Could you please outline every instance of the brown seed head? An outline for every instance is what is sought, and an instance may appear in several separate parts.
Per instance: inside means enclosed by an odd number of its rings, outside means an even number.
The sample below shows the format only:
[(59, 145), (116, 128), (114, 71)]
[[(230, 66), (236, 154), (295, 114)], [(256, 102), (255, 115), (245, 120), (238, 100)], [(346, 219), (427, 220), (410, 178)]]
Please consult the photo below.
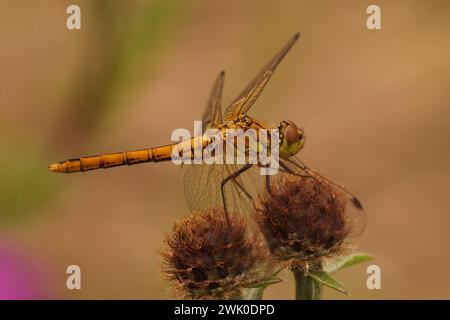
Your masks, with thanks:
[(224, 299), (238, 297), (240, 293), (240, 285), (250, 282), (255, 275), (254, 270), (258, 260), (257, 242), (253, 239), (247, 237), (246, 224), (244, 220), (236, 215), (230, 214), (230, 226), (225, 220), (223, 211), (213, 210), (198, 211), (189, 217), (174, 225), (172, 232), (166, 239), (167, 248), (162, 251), (163, 261), (162, 275), (172, 282), (176, 294), (185, 298), (202, 299)]
[(304, 178), (288, 175), (284, 175), (271, 185), (271, 194), (267, 193), (261, 197), (256, 205), (255, 219), (268, 244), (270, 250), (278, 261), (291, 267), (301, 267), (308, 268), (321, 263), (324, 258), (330, 257), (341, 253), (347, 246), (345, 241), (352, 229), (352, 224), (346, 214), (345, 209), (346, 198), (344, 194), (334, 186), (324, 181), (318, 181), (309, 177)]

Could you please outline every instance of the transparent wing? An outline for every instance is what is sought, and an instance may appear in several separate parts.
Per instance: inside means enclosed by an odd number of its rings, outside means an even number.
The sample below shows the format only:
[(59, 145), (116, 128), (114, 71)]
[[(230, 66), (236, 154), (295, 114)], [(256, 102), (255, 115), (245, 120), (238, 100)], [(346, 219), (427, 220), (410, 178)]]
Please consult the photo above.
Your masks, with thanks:
[[(224, 207), (222, 198), (221, 185), (224, 179), (240, 169), (243, 165), (213, 164), (192, 164), (187, 166), (184, 178), (184, 183), (185, 197), (191, 212), (195, 210), (209, 208), (223, 209)], [(255, 196), (258, 188), (261, 184), (254, 179), (257, 178), (256, 172), (258, 168), (254, 165), (252, 168), (225, 184), (224, 191), (225, 200), (227, 204), (227, 208), (229, 212), (235, 212), (241, 214), (248, 214), (252, 207), (251, 198)]]
[(367, 218), (365, 211), (361, 203), (355, 195), (350, 192), (343, 186), (333, 181), (327, 177), (308, 167), (298, 158), (294, 156), (287, 160), (283, 159), (280, 159), (280, 169), (284, 170), (283, 167), (287, 167), (290, 170), (296, 174), (305, 176), (309, 176), (323, 183), (331, 184), (345, 193), (347, 197), (347, 204), (346, 208), (347, 214), (350, 220), (353, 227), (351, 236), (356, 237), (362, 234), (365, 229)]
[(202, 119), (203, 130), (204, 132), (207, 128), (214, 127), (222, 123), (222, 119), (221, 102), (225, 76), (225, 72), (221, 71), (217, 77), (215, 81), (205, 110)]
[(243, 91), (225, 110), (224, 119), (228, 121), (233, 119), (240, 115), (245, 113), (249, 110), (260, 94), (278, 65), (297, 40), (300, 34), (296, 33), (291, 39), (273, 59), (268, 62), (255, 78)]

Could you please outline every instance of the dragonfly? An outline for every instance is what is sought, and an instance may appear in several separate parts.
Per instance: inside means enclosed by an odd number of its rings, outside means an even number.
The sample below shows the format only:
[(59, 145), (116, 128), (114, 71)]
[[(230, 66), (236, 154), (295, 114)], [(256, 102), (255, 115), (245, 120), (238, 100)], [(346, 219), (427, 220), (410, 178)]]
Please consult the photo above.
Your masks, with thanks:
[[(183, 181), (186, 201), (191, 211), (207, 208), (218, 208), (224, 211), (228, 222), (228, 211), (246, 211), (251, 210), (251, 206), (255, 193), (260, 192), (261, 187), (265, 187), (270, 194), (271, 180), (275, 178), (270, 175), (261, 176), (255, 173), (255, 168), (261, 167), (261, 163), (227, 164), (188, 164)], [(229, 105), (222, 114), (222, 95), (225, 77), (225, 71), (220, 72), (213, 85), (202, 119), (203, 132), (208, 129), (216, 129), (220, 132), (225, 132), (229, 129), (256, 130), (267, 129), (261, 122), (250, 116), (248, 112), (260, 95), (277, 67), (299, 38), (300, 33), (296, 33), (282, 48), (261, 70), (257, 75), (247, 86)], [(171, 161), (174, 148), (183, 148), (182, 144), (188, 143), (193, 148), (205, 148), (212, 142), (211, 138), (205, 137), (195, 143), (195, 137), (189, 140), (169, 144), (157, 147), (70, 159), (48, 165), (49, 171), (59, 173), (71, 173), (151, 162)], [(355, 223), (360, 231), (364, 230), (365, 220), (365, 214), (362, 204), (355, 195), (342, 186), (307, 166), (297, 155), (304, 146), (306, 138), (303, 129), (299, 128), (293, 121), (283, 120), (276, 127), (279, 133), (279, 168), (282, 174), (313, 178), (323, 183), (330, 183), (343, 191), (347, 196), (348, 202), (353, 210)]]

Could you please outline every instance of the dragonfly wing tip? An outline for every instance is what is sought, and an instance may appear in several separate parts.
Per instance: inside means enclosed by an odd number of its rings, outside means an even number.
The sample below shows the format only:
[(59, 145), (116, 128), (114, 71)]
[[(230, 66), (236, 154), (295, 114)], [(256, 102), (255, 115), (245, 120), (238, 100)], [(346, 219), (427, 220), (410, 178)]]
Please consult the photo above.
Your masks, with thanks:
[(351, 200), (355, 207), (360, 210), (364, 210), (362, 203), (354, 196), (353, 196)]

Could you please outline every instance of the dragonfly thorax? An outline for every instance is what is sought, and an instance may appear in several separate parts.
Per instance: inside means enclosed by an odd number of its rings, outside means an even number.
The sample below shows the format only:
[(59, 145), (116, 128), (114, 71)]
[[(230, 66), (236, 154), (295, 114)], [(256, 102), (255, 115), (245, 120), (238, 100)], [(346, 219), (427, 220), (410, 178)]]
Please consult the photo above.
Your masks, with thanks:
[(219, 129), (222, 130), (232, 129), (236, 130), (241, 129), (245, 131), (246, 130), (250, 128), (251, 128), (255, 121), (253, 119), (246, 115), (240, 115), (240, 116), (236, 118), (221, 125)]

